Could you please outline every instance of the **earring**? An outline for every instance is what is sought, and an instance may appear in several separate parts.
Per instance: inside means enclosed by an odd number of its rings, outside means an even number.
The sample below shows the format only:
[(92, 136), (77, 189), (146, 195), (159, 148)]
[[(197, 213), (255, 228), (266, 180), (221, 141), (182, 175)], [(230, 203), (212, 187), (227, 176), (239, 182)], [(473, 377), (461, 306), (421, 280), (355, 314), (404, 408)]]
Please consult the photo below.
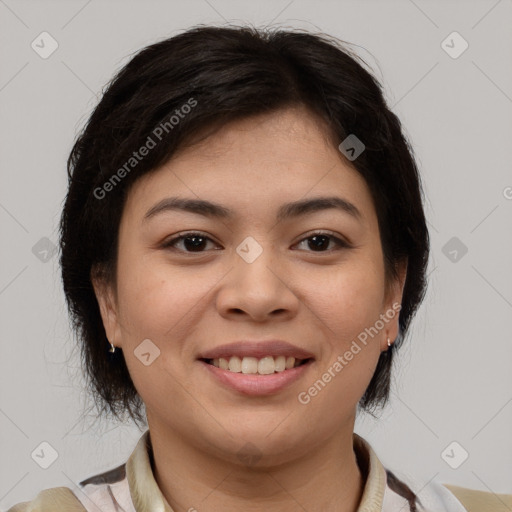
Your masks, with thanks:
[(114, 343), (109, 342), (111, 346), (111, 349), (110, 347), (109, 352), (114, 353), (115, 353), (116, 347), (112, 344)]
[(387, 339), (387, 343), (388, 347), (391, 347), (391, 344), (389, 336)]

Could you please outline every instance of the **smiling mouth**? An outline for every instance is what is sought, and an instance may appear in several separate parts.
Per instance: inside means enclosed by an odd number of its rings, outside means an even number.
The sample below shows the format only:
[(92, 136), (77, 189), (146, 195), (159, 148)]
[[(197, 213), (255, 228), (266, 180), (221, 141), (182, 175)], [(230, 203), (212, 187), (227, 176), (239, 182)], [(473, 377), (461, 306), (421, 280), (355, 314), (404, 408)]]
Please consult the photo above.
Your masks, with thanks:
[(313, 360), (312, 358), (304, 359), (298, 359), (293, 357), (277, 356), (267, 356), (262, 358), (250, 357), (243, 357), (233, 356), (229, 358), (199, 359), (206, 363), (227, 371), (235, 373), (269, 375), (282, 372), (308, 363)]

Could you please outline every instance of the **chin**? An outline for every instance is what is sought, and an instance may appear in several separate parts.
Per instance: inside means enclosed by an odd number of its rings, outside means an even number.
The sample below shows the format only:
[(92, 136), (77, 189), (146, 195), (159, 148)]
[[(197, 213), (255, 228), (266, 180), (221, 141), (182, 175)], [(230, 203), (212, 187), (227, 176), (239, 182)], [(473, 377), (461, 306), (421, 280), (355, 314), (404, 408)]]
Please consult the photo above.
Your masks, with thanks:
[(261, 467), (270, 466), (296, 459), (300, 454), (297, 449), (297, 446), (308, 446), (307, 441), (310, 437), (307, 432), (300, 433), (291, 432), (289, 428), (279, 429), (278, 422), (274, 421), (271, 427), (267, 424), (253, 425), (249, 428), (232, 430), (232, 437), (227, 434), (221, 450), (224, 454), (229, 453), (234, 457), (236, 461), (244, 465), (253, 465)]

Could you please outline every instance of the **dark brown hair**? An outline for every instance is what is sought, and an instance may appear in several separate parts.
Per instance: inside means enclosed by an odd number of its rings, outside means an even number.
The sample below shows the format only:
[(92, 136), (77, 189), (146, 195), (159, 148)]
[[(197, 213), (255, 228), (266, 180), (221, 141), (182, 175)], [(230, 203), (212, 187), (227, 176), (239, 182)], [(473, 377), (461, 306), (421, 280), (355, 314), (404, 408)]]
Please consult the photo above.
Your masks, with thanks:
[[(90, 277), (95, 272), (111, 283), (115, 283), (119, 223), (127, 193), (138, 178), (162, 165), (204, 128), (221, 126), (231, 121), (292, 106), (304, 106), (324, 121), (336, 147), (352, 133), (365, 144), (365, 150), (351, 163), (368, 184), (376, 207), (387, 278), (397, 277), (398, 264), (407, 260), (408, 267), (399, 319), (400, 334), (392, 347), (381, 355), (374, 375), (358, 406), (370, 412), (388, 401), (393, 354), (401, 345), (411, 320), (424, 296), (426, 283), (425, 275), (429, 250), (429, 239), (422, 203), (421, 183), (411, 147), (403, 133), (399, 119), (387, 106), (379, 83), (360, 58), (339, 41), (331, 37), (299, 31), (242, 27), (225, 28), (201, 26), (148, 46), (137, 53), (113, 78), (76, 141), (68, 160), (69, 188), (62, 214), (60, 229), (62, 278), (68, 306), (80, 342), (82, 357), (91, 391), (103, 413), (112, 413), (119, 418), (127, 412), (136, 421), (144, 422), (142, 411), (143, 404), (132, 382), (121, 349), (111, 354)], [(135, 151), (147, 144), (150, 137), (157, 143), (144, 157), (126, 166)]]
[(397, 478), (390, 470), (386, 469), (387, 485), (396, 493), (402, 496), (408, 501), (410, 512), (418, 512), (418, 505), (423, 511), (424, 508), (419, 499), (406, 483)]

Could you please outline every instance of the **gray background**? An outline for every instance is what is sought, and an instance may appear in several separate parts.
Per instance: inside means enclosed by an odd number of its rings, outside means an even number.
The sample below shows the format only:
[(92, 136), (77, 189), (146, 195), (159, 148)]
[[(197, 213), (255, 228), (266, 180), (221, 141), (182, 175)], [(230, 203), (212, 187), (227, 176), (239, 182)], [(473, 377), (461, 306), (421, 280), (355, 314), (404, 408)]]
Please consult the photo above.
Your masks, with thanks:
[[(96, 103), (102, 88), (134, 51), (199, 23), (270, 23), (323, 31), (359, 46), (358, 50), (385, 85), (387, 97), (411, 138), (423, 175), (432, 240), (429, 291), (398, 361), (391, 402), (377, 422), (368, 416), (357, 418), (356, 431), (368, 439), (384, 464), (419, 490), (432, 479), (498, 493), (512, 493), (512, 347), (510, 329), (512, 306), (512, 171), (512, 1), (342, 1), (280, 0), (252, 2), (227, 0), (151, 1), (42, 1), (0, 0), (0, 48), (1, 168), (0, 213), (2, 248), (0, 273), (1, 356), (0, 383), (0, 509), (33, 497), (41, 489), (61, 485), (73, 488), (75, 482), (124, 462), (142, 433), (133, 425), (95, 421), (80, 373), (80, 361), (68, 326), (56, 255), (52, 257), (51, 243), (57, 243), (57, 224), (66, 188), (65, 162), (75, 136)], [(42, 469), (30, 455), (44, 440), (54, 447), (59, 457), (48, 469)], [(455, 30), (470, 44), (458, 58), (452, 58), (440, 44)], [(30, 45), (46, 30), (60, 46), (45, 60)], [(460, 39), (448, 40), (452, 52), (462, 48)], [(449, 466), (462, 460), (463, 449), (470, 455), (456, 470)], [(446, 457), (441, 455), (452, 441), (459, 443)]]

